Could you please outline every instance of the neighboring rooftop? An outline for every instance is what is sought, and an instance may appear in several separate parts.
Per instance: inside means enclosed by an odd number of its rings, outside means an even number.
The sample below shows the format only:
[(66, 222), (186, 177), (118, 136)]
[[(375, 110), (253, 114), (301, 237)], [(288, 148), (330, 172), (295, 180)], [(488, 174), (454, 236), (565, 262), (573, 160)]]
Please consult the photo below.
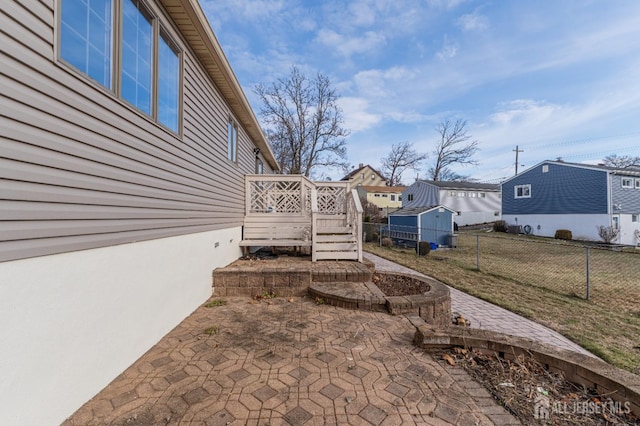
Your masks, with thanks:
[(445, 181), (419, 180), (422, 182), (430, 184), (441, 188), (452, 189), (480, 190), (493, 191), (500, 191), (500, 184), (492, 184), (471, 182)]
[(367, 164), (367, 165), (360, 163), (358, 168), (353, 170), (342, 178), (341, 181), (349, 180), (353, 177), (355, 176), (367, 167), (379, 175), (380, 177), (385, 178), (384, 175), (377, 170), (371, 166)]
[(386, 186), (369, 186), (363, 185), (358, 187), (367, 192), (390, 193), (398, 193), (403, 191), (408, 187), (402, 186), (396, 186), (392, 187)]

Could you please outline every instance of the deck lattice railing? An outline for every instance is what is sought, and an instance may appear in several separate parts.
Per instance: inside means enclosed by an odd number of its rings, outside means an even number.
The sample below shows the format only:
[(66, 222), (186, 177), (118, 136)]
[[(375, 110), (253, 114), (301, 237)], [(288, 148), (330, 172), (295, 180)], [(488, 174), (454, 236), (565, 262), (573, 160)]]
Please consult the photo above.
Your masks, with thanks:
[[(346, 215), (347, 226), (353, 227), (353, 235), (360, 236), (362, 232), (362, 210), (357, 193), (349, 188), (348, 182), (314, 182), (303, 176), (297, 175), (249, 175), (245, 177), (246, 203), (246, 216), (258, 220), (263, 224), (268, 222), (268, 216), (279, 217), (280, 224), (285, 217), (295, 218), (296, 226), (304, 226), (307, 221), (312, 237), (316, 235), (315, 231), (320, 222), (345, 221), (344, 216), (340, 220), (340, 215)], [(361, 237), (358, 237), (359, 247), (359, 256), (361, 261)], [(321, 214), (323, 219), (314, 220)], [(326, 216), (335, 216), (335, 220)], [(316, 216), (312, 217), (312, 209)]]

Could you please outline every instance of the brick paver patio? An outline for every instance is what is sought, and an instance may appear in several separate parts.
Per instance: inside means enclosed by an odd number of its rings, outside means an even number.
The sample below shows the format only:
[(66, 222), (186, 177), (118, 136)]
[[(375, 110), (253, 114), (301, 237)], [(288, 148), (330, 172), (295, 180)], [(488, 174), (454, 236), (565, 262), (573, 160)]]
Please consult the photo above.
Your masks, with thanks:
[(227, 305), (208, 308), (203, 306), (185, 320), (147, 353), (66, 421), (66, 425), (120, 424), (135, 425), (176, 424), (211, 425), (371, 425), (453, 424), (462, 425), (519, 424), (517, 420), (496, 403), (482, 386), (471, 379), (463, 369), (447, 365), (411, 345), (415, 329), (405, 317), (379, 312), (356, 311), (316, 304), (309, 298), (275, 298), (257, 302), (245, 297), (229, 297)]
[[(226, 305), (207, 308), (202, 306), (64, 423), (68, 425), (91, 425), (114, 424), (139, 425), (175, 424), (206, 425), (374, 425), (450, 424), (461, 425), (520, 424), (517, 420), (494, 401), (488, 392), (459, 367), (451, 366), (413, 346), (414, 327), (407, 318), (382, 312), (358, 311), (317, 304), (309, 297), (281, 297), (256, 301), (246, 297), (225, 297)], [(535, 339), (571, 350), (587, 353), (584, 349), (555, 332), (517, 315), (451, 288), (451, 306), (472, 321), (472, 326)], [(380, 271), (418, 273), (370, 254), (365, 257)]]

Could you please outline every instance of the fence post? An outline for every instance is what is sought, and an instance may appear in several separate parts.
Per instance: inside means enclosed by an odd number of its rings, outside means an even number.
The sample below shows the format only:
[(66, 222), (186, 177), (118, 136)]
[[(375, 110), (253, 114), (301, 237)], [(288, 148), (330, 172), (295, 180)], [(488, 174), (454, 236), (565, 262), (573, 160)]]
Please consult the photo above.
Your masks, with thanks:
[(586, 300), (589, 301), (590, 299), (590, 247), (586, 247)]
[(476, 235), (477, 243), (477, 270), (480, 270), (480, 235)]

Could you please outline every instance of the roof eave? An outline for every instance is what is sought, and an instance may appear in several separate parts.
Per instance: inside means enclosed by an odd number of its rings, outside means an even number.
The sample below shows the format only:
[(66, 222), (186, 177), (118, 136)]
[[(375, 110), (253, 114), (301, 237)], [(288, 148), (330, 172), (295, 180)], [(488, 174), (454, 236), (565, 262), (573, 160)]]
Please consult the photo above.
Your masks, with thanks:
[(255, 115), (216, 37), (200, 5), (197, 0), (160, 0), (170, 16), (182, 34), (233, 112), (244, 128), (271, 168), (280, 172), (280, 167)]

